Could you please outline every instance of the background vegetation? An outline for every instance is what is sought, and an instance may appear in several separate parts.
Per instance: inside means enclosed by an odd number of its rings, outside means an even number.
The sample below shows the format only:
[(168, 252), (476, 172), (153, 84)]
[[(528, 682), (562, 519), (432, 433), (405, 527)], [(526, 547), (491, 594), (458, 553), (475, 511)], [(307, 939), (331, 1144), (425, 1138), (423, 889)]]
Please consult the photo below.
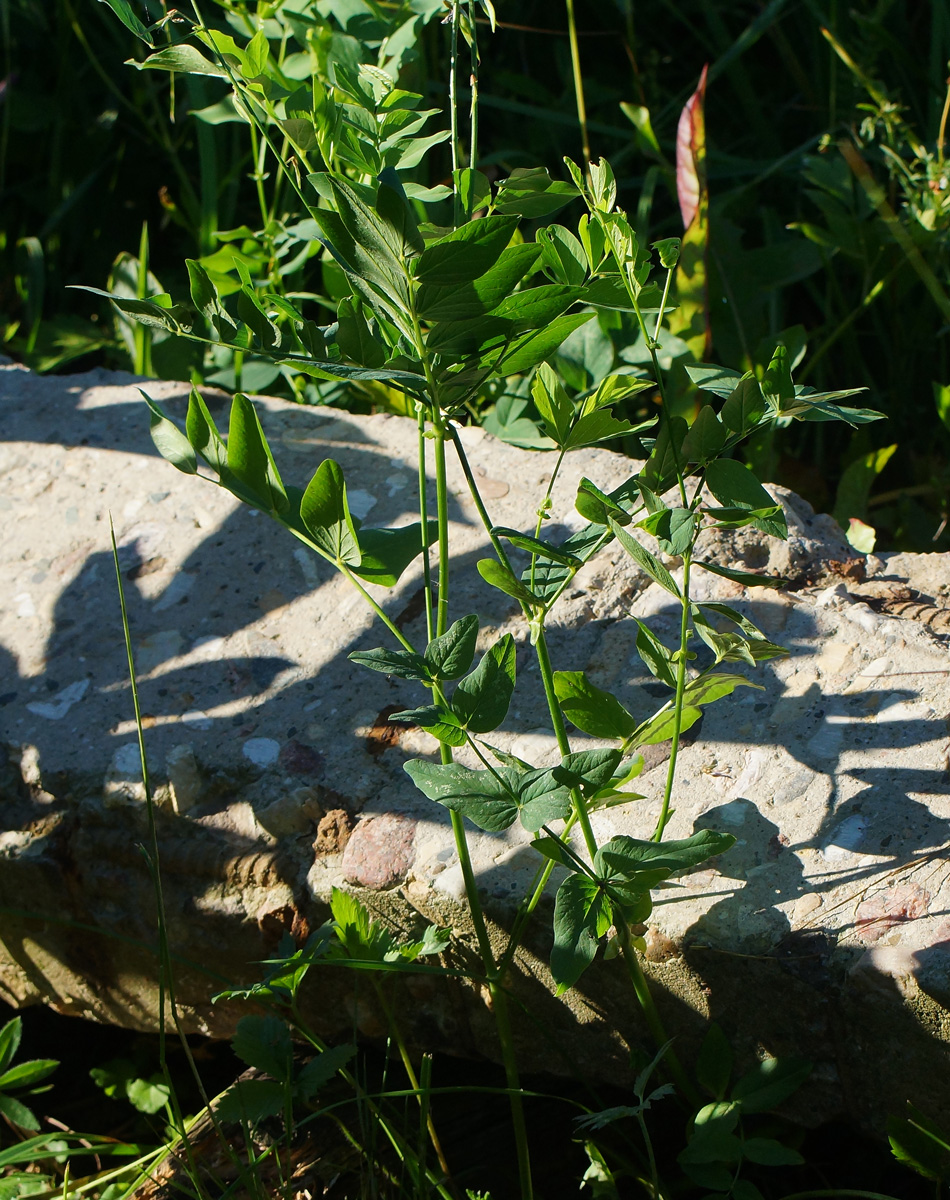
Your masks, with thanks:
[[(795, 488), (819, 507), (875, 526), (879, 548), (946, 549), (950, 435), (950, 195), (945, 158), (950, 12), (941, 0), (844, 3), (828, 0), (602, 2), (578, 0), (575, 10), (591, 152), (609, 155), (620, 177), (620, 201), (634, 213), (644, 241), (681, 233), (673, 162), (677, 119), (705, 63), (709, 64), (706, 110), (710, 202), (709, 309), (716, 359), (745, 369), (780, 332), (798, 326), (791, 341), (809, 345), (803, 381), (824, 390), (864, 384), (867, 404), (888, 413), (888, 422), (850, 434), (819, 425), (777, 431), (749, 449), (750, 462), (764, 476)], [(296, 263), (283, 244), (295, 218), (293, 199), (243, 125), (223, 105), (220, 81), (131, 69), (147, 50), (103, 5), (87, 0), (1, 0), (0, 34), (3, 45), (0, 152), (3, 228), (0, 234), (0, 327), (6, 352), (41, 371), (80, 370), (99, 364), (235, 387), (234, 363), (168, 340), (146, 343), (103, 302), (97, 312), (70, 283), (183, 292), (182, 259), (242, 250), (254, 275), (333, 303), (333, 286), (306, 254)], [(539, 0), (500, 0), (497, 33), (482, 35), (480, 169), (495, 176), (582, 150), (566, 18), (560, 6)], [(445, 37), (436, 0), (397, 4), (320, 0), (320, 11), (363, 36), (415, 12), (425, 19), (419, 38), (405, 53), (406, 83), (445, 108)], [(386, 403), (379, 395), (306, 387), (261, 364), (240, 376), (241, 385), (356, 407)], [(433, 185), (450, 174), (447, 144), (430, 156)], [(143, 16), (161, 17), (166, 0), (137, 0)], [(486, 396), (480, 420), (497, 397)], [(505, 433), (505, 409), (494, 431)]]

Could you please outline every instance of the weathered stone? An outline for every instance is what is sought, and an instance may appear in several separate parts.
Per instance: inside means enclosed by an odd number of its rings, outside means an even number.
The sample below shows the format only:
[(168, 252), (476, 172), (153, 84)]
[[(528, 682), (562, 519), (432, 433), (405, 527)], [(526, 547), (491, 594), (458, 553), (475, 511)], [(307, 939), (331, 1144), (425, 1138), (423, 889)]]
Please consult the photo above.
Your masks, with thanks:
[[(108, 534), (113, 515), (136, 652), (170, 935), (181, 964), (176, 987), (187, 1027), (228, 1036), (242, 1008), (209, 1002), (225, 981), (251, 982), (286, 930), (301, 939), (326, 917), (329, 892), (350, 878), (374, 913), (408, 934), (430, 919), (453, 927), (464, 946), (473, 940), (447, 812), (413, 791), (401, 764), (437, 749), (424, 731), (390, 724), (387, 715), (421, 701), (411, 684), (360, 670), (346, 655), (387, 641), (347, 582), (222, 490), (176, 472), (152, 452), (143, 405), (130, 377), (105, 373), (45, 379), (0, 366), (0, 494), (9, 510), (0, 557), (0, 718), (7, 761), (0, 763), (0, 994), (17, 1004), (45, 1000), (63, 1011), (150, 1029), (158, 1017), (154, 895), (138, 844), (145, 838), (143, 791)], [(950, 828), (950, 679), (946, 639), (950, 566), (947, 555), (886, 555), (856, 561), (836, 524), (782, 488), (770, 487), (789, 517), (790, 543), (769, 542), (750, 529), (704, 536), (703, 554), (724, 564), (784, 574), (787, 591), (750, 591), (699, 569), (692, 574), (698, 599), (733, 603), (792, 653), (753, 672), (761, 685), (711, 707), (682, 750), (671, 836), (711, 826), (736, 834), (734, 850), (659, 891), (646, 935), (646, 964), (665, 1022), (689, 1049), (713, 1015), (745, 1053), (804, 1053), (818, 1064), (803, 1106), (820, 1116), (843, 1110), (873, 1125), (909, 1097), (938, 1119), (949, 1121), (950, 882), (943, 858)], [(672, 643), (679, 619), (672, 600), (614, 544), (577, 575), (549, 625), (555, 667), (587, 670), (641, 718), (658, 705), (657, 684), (637, 658), (631, 613)], [(377, 525), (415, 520), (415, 423), (381, 415), (364, 419), (263, 398), (256, 406), (287, 482), (303, 485), (325, 456), (342, 463), (355, 512)], [(599, 962), (562, 1001), (550, 996), (548, 897), (511, 972), (511, 987), (592, 1075), (624, 1076), (630, 1046), (648, 1041), (617, 964)], [(485, 586), (473, 565), (489, 548), (460, 470), (449, 458), (452, 614), (478, 613), (481, 649), (509, 630), (518, 640), (519, 691), (493, 744), (541, 765), (557, 760), (539, 679), (515, 602)], [(478, 987), (408, 980), (407, 1029), (415, 1043), (467, 1053), (493, 1052), (492, 1020)], [(472, 428), (463, 437), (495, 524), (527, 527), (547, 484), (551, 458), (510, 448)], [(524, 831), (470, 835), (473, 865), (497, 945), (538, 864)], [(311, 972), (303, 1003), (321, 1032), (381, 1031), (380, 1017), (346, 971)], [(572, 502), (581, 475), (610, 490), (630, 474), (630, 462), (605, 450), (569, 456), (554, 488), (554, 538), (582, 525)], [(593, 815), (596, 836), (650, 835), (664, 783), (667, 748), (654, 747), (635, 786), (647, 799)], [(425, 641), (419, 566), (378, 599), (416, 645)], [(516, 1032), (527, 1066), (557, 1066), (526, 1021)], [(146, 389), (181, 417), (186, 389), (150, 381)], [(225, 400), (211, 393), (208, 403), (220, 420)]]

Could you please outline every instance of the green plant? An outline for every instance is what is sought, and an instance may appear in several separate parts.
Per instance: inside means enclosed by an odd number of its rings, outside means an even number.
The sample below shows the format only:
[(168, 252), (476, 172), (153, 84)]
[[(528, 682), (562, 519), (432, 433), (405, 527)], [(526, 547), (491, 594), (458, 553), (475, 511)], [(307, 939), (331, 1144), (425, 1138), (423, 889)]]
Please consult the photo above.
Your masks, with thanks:
[[(414, 758), (405, 767), (416, 788), (449, 811), (479, 954), (478, 974), (490, 994), (507, 1081), (523, 1200), (534, 1194), (522, 1098), (510, 1026), (506, 974), (556, 866), (565, 873), (556, 892), (551, 970), (560, 993), (575, 985), (609, 933), (658, 1047), (658, 1058), (683, 1098), (696, 1106), (699, 1093), (666, 1036), (642, 968), (636, 927), (649, 917), (657, 885), (729, 849), (732, 836), (707, 829), (679, 841), (663, 837), (673, 808), (680, 738), (710, 704), (753, 682), (724, 663), (751, 666), (786, 652), (728, 605), (693, 601), (692, 573), (710, 571), (746, 586), (777, 586), (777, 581), (706, 560), (699, 542), (704, 531), (750, 525), (772, 537), (788, 536), (784, 513), (735, 452), (744, 441), (792, 421), (865, 425), (880, 414), (841, 403), (862, 389), (820, 392), (793, 383), (793, 349), (780, 340), (758, 368), (744, 373), (702, 363), (686, 367), (691, 383), (705, 395), (691, 424), (671, 408), (670, 375), (663, 365), (664, 331), (682, 243), (671, 237), (643, 247), (617, 199), (616, 177), (603, 159), (584, 172), (569, 159), (563, 182), (539, 167), (514, 171), (496, 187), (472, 165), (452, 173), (454, 220), (449, 228), (429, 218), (426, 206), (444, 200), (414, 187), (409, 174), (444, 134), (424, 135), (418, 96), (400, 89), (392, 72), (372, 65), (335, 66), (333, 96), (314, 84), (293, 92), (263, 72), (270, 33), (263, 23), (243, 46), (207, 26), (196, 8), (189, 41), (157, 51), (144, 65), (224, 73), (310, 216), (305, 238), (344, 285), (333, 322), (322, 325), (285, 295), (257, 293), (241, 263), (236, 315), (224, 306), (218, 281), (201, 261), (189, 260), (190, 301), (110, 295), (121, 314), (197, 344), (231, 349), (320, 380), (384, 385), (402, 395), (419, 423), (420, 520), (400, 529), (366, 529), (350, 514), (342, 470), (326, 459), (303, 489), (285, 485), (250, 399), (235, 395), (225, 442), (199, 392), (192, 390), (184, 432), (147, 396), (155, 445), (178, 469), (195, 475), (199, 461), (234, 495), (268, 515), (345, 576), (371, 607), (396, 644), (350, 656), (371, 670), (418, 682), (425, 704), (393, 716), (429, 730), (440, 759)], [(679, 638), (670, 646), (637, 620), (637, 653), (669, 695), (655, 714), (633, 714), (576, 670), (554, 670), (545, 625), (578, 569), (614, 539), (679, 609)], [(562, 761), (544, 769), (498, 750), (484, 739), (504, 722), (516, 687), (515, 640), (510, 633), (488, 646), (474, 667), (480, 629), (474, 614), (452, 620), (446, 455), (456, 453), (496, 556), (477, 563), (484, 581), (517, 601), (539, 669)], [(528, 529), (500, 527), (491, 520), (457, 432), (455, 419), (492, 387), (502, 397), (512, 376), (523, 379), (556, 462)], [(493, 948), (469, 856), (465, 822), (495, 833), (520, 822), (539, 854), (538, 871), (500, 953)], [(341, 946), (350, 966), (391, 970), (444, 944), (433, 932), (407, 954), (344, 896), (333, 903), (335, 943), (325, 934), (282, 961), (252, 995), (283, 999), (293, 1016), (296, 991), (312, 964)], [(646, 451), (646, 463), (610, 494), (584, 478), (575, 501), (586, 526), (559, 544), (544, 538), (554, 482), (569, 451), (635, 437)], [(743, 1112), (758, 1112), (757, 1088), (779, 1100), (791, 1083), (767, 1063), (736, 1085), (730, 1100), (701, 1107), (682, 1160), (688, 1174), (702, 1152), (732, 1167), (762, 1150), (734, 1133)], [(552, 366), (566, 340), (604, 311), (637, 328), (645, 359), (600, 379), (576, 375), (569, 391)], [(627, 789), (642, 766), (642, 747), (670, 743), (666, 782), (651, 840), (619, 836), (599, 845), (589, 818), (596, 809), (640, 799)], [(427, 644), (414, 645), (368, 588), (390, 588), (420, 554), (425, 582)], [(279, 1021), (247, 1041), (246, 1061), (263, 1065), (256, 1046), (281, 1043), (281, 1062), (267, 1061), (285, 1107), (309, 1096), (289, 1064), (289, 1037)], [(573, 225), (548, 224), (527, 241), (519, 227), (524, 219), (544, 220), (577, 199), (585, 211)], [(629, 421), (631, 401), (644, 392), (656, 393), (661, 420)], [(566, 724), (614, 744), (610, 749), (573, 751)], [(678, 565), (671, 571), (637, 536), (645, 532)], [(481, 764), (476, 770), (453, 761), (453, 750), (464, 745)], [(432, 449), (436, 514), (430, 513), (426, 467)], [(406, 1051), (393, 1033), (416, 1096), (423, 1098)], [(472, 9), (455, 2), (448, 17), (456, 27)], [(424, 1163), (412, 1159), (418, 1185), (426, 1180)], [(461, 161), (453, 116), (453, 162)], [(437, 544), (438, 586), (430, 551)], [(703, 667), (693, 646), (705, 646)]]
[(53, 1072), (59, 1064), (56, 1060), (44, 1059), (30, 1060), (12, 1066), (13, 1060), (19, 1048), (22, 1035), (22, 1020), (18, 1016), (9, 1021), (0, 1031), (0, 1114), (24, 1130), (39, 1130), (39, 1124), (33, 1111), (19, 1098), (10, 1093), (30, 1089), (23, 1094), (32, 1096), (46, 1089), (35, 1087)]

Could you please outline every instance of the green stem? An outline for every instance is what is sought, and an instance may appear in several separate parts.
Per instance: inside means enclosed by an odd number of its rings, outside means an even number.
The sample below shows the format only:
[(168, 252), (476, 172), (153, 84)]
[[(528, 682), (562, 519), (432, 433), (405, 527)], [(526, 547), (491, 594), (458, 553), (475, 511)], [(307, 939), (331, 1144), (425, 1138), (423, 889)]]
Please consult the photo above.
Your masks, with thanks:
[(436, 431), (435, 447), (438, 529), (439, 563), (438, 597), (436, 617), (436, 637), (445, 633), (448, 626), (448, 618), (449, 574), (450, 570), (449, 556), (448, 502), (445, 449), (445, 429), (439, 425)]
[(460, 464), (469, 487), (471, 497), (498, 559), (508, 570), (514, 573), (506, 551), (501, 541), (493, 531), (493, 526), (489, 515), (482, 499), (473, 473), (456, 426), (450, 426), (450, 435), (455, 445)]
[(469, 0), (468, 4), (471, 33), (471, 74), (470, 79), (471, 95), (470, 118), (470, 150), (469, 165), (473, 170), (477, 168), (478, 152), (478, 104), (479, 96), (478, 91), (479, 57), (477, 43), (477, 30), (474, 0)]
[(425, 412), (423, 404), (417, 403), (418, 427), (418, 478), (419, 508), (421, 529), (425, 606), (428, 642), (435, 637), (431, 582), (431, 566), (427, 493), (426, 457)]
[[(540, 538), (543, 522), (550, 506), (550, 500), (557, 477), (566, 453), (566, 449), (562, 448), (559, 454), (547, 488), (545, 496), (537, 512), (537, 520), (534, 537)], [(533, 592), (535, 586), (537, 555), (532, 554), (531, 558), (530, 579), (530, 590)]]
[[(623, 916), (615, 909), (614, 916), (623, 959), (631, 982), (650, 1032), (659, 1049), (670, 1041), (656, 1007), (636, 949), (632, 943), (630, 928)], [(702, 1104), (702, 1100), (686, 1074), (672, 1046), (667, 1046), (664, 1056), (675, 1084), (689, 1101), (698, 1107)]]
[[(424, 1106), (423, 1094), (404, 1040), (392, 1009), (386, 998), (382, 984), (373, 979), (373, 986), (389, 1027), (390, 1033), (395, 1043), (407, 1077), (411, 1087), (415, 1093), (421, 1110)], [(451, 1173), (431, 1113), (426, 1113), (426, 1127), (430, 1141), (442, 1170), (447, 1178), (451, 1178)]]
[(492, 982), (489, 987), (501, 1045), (517, 1153), (520, 1189), (519, 1200), (533, 1200), (533, 1188), (527, 1132), (524, 1115), (519, 1074), (515, 1057), (508, 1010), (508, 997), (500, 983)]
[(415, 653), (414, 648), (412, 644), (392, 621), (381, 607), (362, 585), (358, 579), (344, 563), (340, 562), (335, 564), (341, 572), (357, 590), (390, 632), (406, 650)]
[[(528, 923), (544, 892), (555, 865), (554, 860), (547, 860), (536, 876), (536, 881), (529, 898), (523, 902), (513, 924), (506, 948), (499, 961), (498, 968), (499, 975), (503, 975), (516, 953)], [(559, 841), (566, 842), (577, 820), (576, 813), (572, 813), (567, 820), (559, 837)]]
[(452, 6), (450, 33), (450, 59), (449, 92), (451, 161), (452, 167), (454, 196), (453, 201), (453, 223), (456, 228), (461, 224), (462, 209), (458, 178), (459, 162), (458, 97), (457, 77), (459, 26), (459, 6), (462, 0), (451, 0)]
[[(553, 671), (547, 646), (544, 626), (540, 623), (535, 647), (551, 721), (562, 757), (569, 755), (571, 750), (563, 718), (554, 688)], [(573, 788), (571, 792), (575, 815), (580, 825), (588, 852), (592, 860), (597, 850), (597, 845), (585, 803), (579, 789)]]
[(661, 841), (665, 827), (668, 822), (676, 769), (682, 722), (683, 702), (686, 680), (690, 604), (689, 595), (691, 552), (687, 550), (683, 556), (684, 571), (682, 589), (679, 658), (677, 665), (676, 690), (674, 705), (674, 720), (670, 754), (661, 810), (653, 836), (654, 841)]
[(588, 174), (590, 166), (591, 157), (584, 91), (574, 8), (574, 0), (566, 0), (567, 14), (575, 96), (578, 119), (581, 133), (583, 155)]

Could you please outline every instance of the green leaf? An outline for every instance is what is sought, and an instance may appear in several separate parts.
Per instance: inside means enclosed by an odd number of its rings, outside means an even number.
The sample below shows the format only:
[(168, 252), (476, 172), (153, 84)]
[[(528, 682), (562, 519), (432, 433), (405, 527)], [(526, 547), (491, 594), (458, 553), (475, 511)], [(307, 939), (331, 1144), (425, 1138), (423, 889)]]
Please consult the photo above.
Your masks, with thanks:
[(950, 431), (950, 385), (944, 385), (934, 382), (932, 386), (937, 413), (941, 421), (948, 431)]
[(710, 364), (687, 364), (686, 370), (692, 382), (702, 389), (722, 398), (726, 398), (730, 396), (742, 377), (740, 372)]
[(11, 1096), (0, 1094), (0, 1115), (7, 1117), (10, 1121), (21, 1128), (33, 1131), (40, 1128), (39, 1122), (33, 1112), (20, 1101)]
[(592, 523), (607, 526), (612, 518), (621, 523), (628, 523), (629, 516), (613, 497), (603, 492), (588, 479), (582, 478), (578, 486), (575, 507), (579, 514)]
[(637, 618), (633, 618), (638, 626), (636, 645), (638, 654), (648, 669), (654, 676), (673, 690), (677, 687), (676, 669), (671, 651), (663, 645), (648, 626)]
[(253, 1126), (270, 1117), (280, 1114), (284, 1108), (286, 1099), (285, 1084), (276, 1081), (257, 1079), (236, 1081), (222, 1096), (213, 1109), (218, 1120), (246, 1124)]
[(795, 399), (795, 389), (792, 379), (788, 351), (784, 345), (780, 344), (776, 347), (761, 383), (761, 392), (772, 408), (777, 412), (781, 413), (786, 405)]
[(560, 885), (556, 896), (554, 918), (554, 944), (550, 961), (551, 971), (557, 986), (557, 995), (562, 994), (575, 984), (594, 959), (600, 938), (606, 934), (612, 919), (610, 902), (597, 882), (581, 874), (573, 874)]
[(190, 394), (186, 420), (186, 430), (189, 442), (195, 450), (220, 476), (227, 470), (227, 453), (225, 445), (203, 398), (197, 388), (193, 387)]
[[(422, 540), (421, 523), (415, 522), (395, 529), (369, 528), (360, 527), (358, 534), (358, 539), (361, 558), (359, 565), (351, 567), (355, 574), (368, 582), (385, 587), (394, 587), (403, 573), (414, 559), (422, 552)], [(430, 526), (430, 545), (437, 535), (435, 528)]]
[(471, 666), (475, 653), (479, 624), (477, 615), (468, 615), (453, 623), (445, 633), (430, 642), (425, 651), (425, 662), (431, 678), (442, 680), (454, 680), (460, 678)]
[(592, 319), (594, 313), (580, 313), (561, 316), (550, 323), (546, 328), (525, 334), (513, 342), (510, 348), (497, 357), (491, 364), (498, 374), (505, 376), (525, 373), (553, 354), (574, 331)]
[(146, 394), (143, 390), (139, 389), (150, 410), (150, 431), (152, 440), (159, 454), (183, 473), (190, 474), (197, 474), (197, 464), (195, 452), (188, 438), (181, 431), (165, 414), (159, 405)]
[[(719, 459), (709, 464), (706, 474), (706, 483), (709, 490), (721, 504), (727, 507), (751, 510), (769, 509), (775, 507), (775, 501), (762, 486), (752, 471), (743, 463), (736, 460)], [(783, 539), (787, 538), (788, 530), (784, 513), (773, 516), (753, 519), (751, 525), (769, 535)]]
[(492, 533), (509, 541), (516, 547), (533, 555), (540, 556), (552, 561), (576, 568), (582, 565), (581, 560), (574, 555), (545, 541), (509, 528), (499, 526), (493, 528)]
[(593, 736), (608, 739), (626, 739), (636, 727), (634, 719), (612, 694), (598, 688), (589, 681), (584, 673), (559, 671), (554, 674), (555, 693), (565, 717), (580, 730)]
[(529, 219), (542, 218), (551, 215), (577, 197), (577, 188), (571, 183), (552, 180), (546, 168), (516, 168), (508, 178), (502, 181), (496, 193), (494, 211), (505, 214), (512, 214)]
[(539, 286), (518, 291), (500, 303), (492, 312), (491, 316), (510, 321), (514, 332), (519, 333), (546, 327), (557, 317), (580, 298), (583, 289), (556, 284), (545, 284)]
[(507, 393), (500, 397), (494, 409), (490, 410), (483, 422), (483, 428), (494, 436), (510, 444), (530, 449), (546, 450), (555, 448), (555, 443), (543, 435), (535, 422), (522, 415), (528, 407), (526, 399)]
[(356, 532), (348, 507), (342, 470), (335, 461), (327, 459), (318, 467), (301, 500), (300, 513), (303, 522), (312, 539), (333, 561), (357, 568), (362, 560)]
[(515, 686), (516, 670), (516, 646), (511, 635), (507, 633), (485, 653), (474, 671), (459, 682), (452, 696), (452, 707), (463, 726), (473, 733), (487, 733), (497, 728), (505, 718)]
[(506, 568), (501, 563), (494, 559), (481, 559), (476, 564), (478, 571), (489, 585), (497, 589), (529, 606), (538, 606), (540, 602), (537, 597)]
[(287, 496), (265, 437), (255, 407), (245, 395), (237, 392), (232, 401), (227, 449), (227, 464), (229, 472), (245, 486), (267, 512), (286, 512), (289, 506)]
[(129, 0), (100, 0), (109, 6), (124, 25), (134, 34), (150, 46), (152, 42), (148, 30), (135, 13)]
[(720, 413), (722, 423), (734, 432), (744, 434), (758, 425), (767, 412), (767, 405), (753, 372), (748, 372), (739, 379), (734, 389), (729, 393)]
[(696, 1073), (699, 1084), (719, 1101), (723, 1100), (726, 1094), (731, 1076), (734, 1059), (731, 1044), (719, 1025), (713, 1022), (710, 1026), (701, 1046), (697, 1062)]
[(709, 674), (690, 681), (684, 690), (684, 703), (697, 706), (708, 705), (733, 693), (737, 687), (750, 687), (760, 691), (764, 688), (739, 674)]
[(699, 411), (684, 440), (681, 448), (682, 462), (687, 463), (692, 462), (704, 464), (717, 456), (724, 446), (727, 436), (726, 430), (711, 405), (704, 405)]
[(576, 449), (595, 445), (601, 442), (636, 431), (635, 427), (629, 422), (615, 418), (612, 414), (603, 410), (599, 410), (582, 416), (571, 431), (566, 444), (567, 449)]
[(775, 1139), (759, 1137), (743, 1139), (743, 1157), (750, 1162), (768, 1166), (795, 1166), (802, 1165), (805, 1161), (801, 1154), (795, 1150), (784, 1145)]
[(126, 1089), (126, 1094), (129, 1101), (138, 1111), (148, 1114), (154, 1114), (163, 1110), (168, 1102), (171, 1090), (161, 1074), (156, 1073), (147, 1079), (137, 1077), (128, 1081)]
[(58, 1060), (46, 1059), (38, 1059), (21, 1063), (4, 1072), (0, 1077), (0, 1091), (6, 1090), (13, 1087), (22, 1087), (31, 1086), (45, 1078), (53, 1072), (59, 1064)]
[(241, 1018), (232, 1042), (232, 1048), (237, 1057), (250, 1066), (267, 1073), (282, 1082), (290, 1080), (293, 1063), (293, 1047), (287, 1023), (275, 1016), (248, 1015)]
[(781, 588), (786, 585), (786, 580), (743, 571), (700, 560), (694, 558), (692, 566), (697, 566), (720, 576), (741, 584), (745, 587), (759, 586)]
[(419, 315), (430, 321), (466, 320), (486, 315), (511, 294), (518, 283), (533, 271), (540, 257), (541, 249), (538, 245), (529, 243), (509, 247), (502, 252), (494, 266), (472, 282), (459, 284), (439, 285), (426, 282), (418, 289), (417, 304)]
[(220, 338), (224, 340), (232, 336), (237, 331), (234, 322), (220, 301), (217, 288), (203, 265), (196, 260), (186, 259), (185, 263), (189, 276), (191, 298), (196, 309), (201, 312)]
[(514, 823), (518, 815), (518, 805), (506, 782), (487, 770), (471, 770), (457, 763), (437, 764), (415, 758), (405, 763), (404, 768), (417, 788), (429, 799), (465, 816), (480, 828), (489, 832), (503, 832)]
[(491, 269), (507, 246), (518, 223), (517, 217), (489, 216), (472, 221), (435, 242), (429, 244), (417, 262), (415, 276), (420, 283), (432, 285), (445, 285), (471, 283)]
[(176, 334), (182, 332), (183, 328), (189, 328), (186, 310), (180, 305), (164, 306), (158, 303), (156, 298), (146, 300), (117, 295), (104, 290), (84, 285), (69, 285), (74, 290), (82, 290), (105, 298), (111, 301), (119, 311), (131, 317), (139, 323), (151, 328), (164, 330)]
[(739, 1104), (744, 1114), (762, 1113), (771, 1111), (798, 1090), (812, 1072), (812, 1063), (796, 1058), (766, 1058), (740, 1079), (732, 1089), (731, 1098)]
[(573, 807), (568, 789), (557, 777), (556, 769), (538, 769), (518, 776), (516, 781), (520, 822), (527, 831), (534, 833), (550, 821), (567, 819)]
[(442, 705), (434, 704), (413, 709), (392, 713), (388, 719), (396, 724), (402, 722), (414, 725), (424, 729), (439, 741), (455, 747), (463, 746), (467, 740), (465, 733), (455, 715)]
[(349, 660), (380, 673), (421, 682), (426, 682), (430, 679), (428, 663), (420, 656), (405, 650), (390, 650), (379, 648), (365, 652), (357, 651), (351, 652), (348, 656)]
[(338, 303), (337, 316), (338, 327), (336, 341), (343, 356), (361, 366), (377, 369), (382, 367), (388, 356), (385, 347), (373, 336), (361, 311), (351, 299), (343, 299)]
[(22, 1021), (21, 1017), (15, 1017), (6, 1023), (0, 1031), (0, 1070), (6, 1069), (18, 1050), (22, 1036)]
[(537, 231), (536, 238), (541, 247), (541, 262), (546, 271), (558, 282), (575, 286), (583, 285), (587, 279), (588, 271), (587, 258), (583, 247), (576, 237), (567, 229), (559, 225), (553, 225)]
[(667, 569), (641, 544), (616, 522), (614, 518), (610, 516), (609, 523), (610, 527), (626, 551), (643, 570), (656, 582), (673, 595), (680, 599), (679, 588)]
[[(646, 745), (660, 744), (671, 739), (674, 733), (675, 719), (674, 709), (670, 707), (660, 711), (637, 728), (630, 742), (635, 747)], [(684, 733), (702, 717), (702, 709), (695, 706), (684, 706), (681, 717), (680, 734)]]
[(299, 1071), (294, 1081), (294, 1092), (298, 1099), (305, 1103), (310, 1102), (313, 1098), (355, 1055), (357, 1047), (347, 1044), (329, 1048), (319, 1053)]
[(681, 447), (688, 431), (687, 422), (681, 417), (672, 417), (661, 425), (658, 437), (640, 477), (645, 485), (657, 495), (661, 494), (676, 481), (678, 470), (682, 470), (685, 464)]
[(469, 168), (461, 168), (454, 173), (455, 186), (458, 193), (463, 212), (467, 220), (471, 221), (475, 212), (484, 207), (491, 198), (491, 184), (487, 177), (479, 171)]
[(950, 1182), (950, 1137), (934, 1122), (908, 1102), (906, 1118), (890, 1117), (887, 1123), (888, 1139), (895, 1158), (922, 1176), (935, 1181)]
[(554, 778), (570, 787), (578, 787), (586, 798), (591, 796), (611, 782), (614, 773), (621, 762), (622, 754), (620, 750), (610, 749), (597, 749), (573, 753), (563, 756), (560, 766), (554, 768)]
[(186, 43), (165, 47), (141, 61), (134, 59), (126, 60), (126, 64), (134, 67), (139, 70), (156, 69), (206, 76), (228, 78), (227, 70), (206, 58), (194, 47)]
[(686, 839), (666, 839), (662, 842), (638, 839), (624, 835), (614, 837), (602, 846), (595, 857), (595, 870), (606, 877), (609, 872), (611, 876), (633, 882), (643, 872), (663, 871), (668, 876), (692, 869), (712, 857), (722, 854), (735, 843), (735, 836), (704, 828)]
[(664, 506), (636, 524), (657, 537), (661, 551), (668, 554), (680, 556), (691, 547), (696, 529), (696, 516), (688, 510), (681, 508), (668, 508)]
[(871, 489), (877, 477), (884, 469), (898, 447), (897, 443), (859, 456), (846, 467), (839, 480), (834, 503), (833, 515), (841, 526), (845, 528), (852, 517), (862, 520), (866, 517), (868, 501)]

